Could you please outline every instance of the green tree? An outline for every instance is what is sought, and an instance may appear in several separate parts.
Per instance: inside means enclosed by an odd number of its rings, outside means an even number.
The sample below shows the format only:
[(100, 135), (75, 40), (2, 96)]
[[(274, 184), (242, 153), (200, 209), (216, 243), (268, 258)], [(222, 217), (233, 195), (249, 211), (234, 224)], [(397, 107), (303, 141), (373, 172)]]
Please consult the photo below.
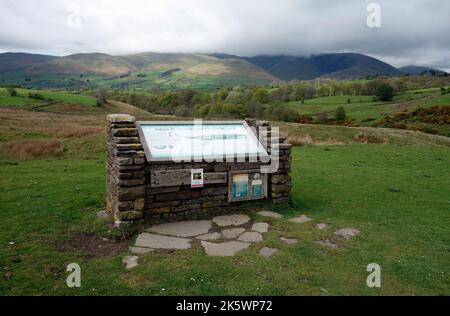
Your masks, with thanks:
[(339, 107), (338, 107), (335, 113), (335, 120), (340, 121), (344, 121), (346, 118), (346, 114), (345, 109), (341, 106)]
[(253, 100), (265, 104), (269, 102), (269, 94), (267, 90), (268, 89), (260, 88), (253, 92)]
[(187, 117), (191, 116), (191, 111), (186, 106), (182, 105), (181, 105), (177, 107), (174, 113), (175, 116), (183, 117)]
[(108, 93), (106, 89), (100, 89), (97, 94), (97, 106), (102, 106), (106, 104), (107, 103)]
[(392, 86), (386, 83), (381, 85), (380, 85), (378, 89), (376, 94), (379, 99), (380, 100), (385, 102), (388, 101), (392, 101), (394, 96), (394, 90)]
[(16, 89), (14, 88), (16, 87), (7, 87), (7, 91), (10, 96), (13, 97), (17, 96), (18, 94)]

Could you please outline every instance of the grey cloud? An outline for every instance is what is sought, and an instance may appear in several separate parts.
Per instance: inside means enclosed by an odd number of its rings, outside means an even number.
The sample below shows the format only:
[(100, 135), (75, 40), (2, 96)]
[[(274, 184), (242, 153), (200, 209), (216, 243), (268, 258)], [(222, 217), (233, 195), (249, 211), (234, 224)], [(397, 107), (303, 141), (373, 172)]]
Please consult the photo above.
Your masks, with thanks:
[[(353, 51), (369, 54), (400, 66), (407, 64), (422, 64), (450, 69), (449, 53), (450, 49), (450, 20), (447, 16), (450, 11), (450, 2), (445, 0), (401, 0), (395, 1), (383, 0), (375, 1), (353, 0), (344, 1), (322, 0), (132, 0), (125, 1), (116, 0), (1, 0), (0, 5), (0, 51), (26, 51), (61, 55), (79, 52), (99, 51), (114, 54), (130, 53), (144, 51), (173, 52), (223, 52), (242, 55), (280, 54), (306, 55), (327, 52)], [(367, 13), (366, 8), (369, 2), (378, 2), (382, 9), (382, 29), (369, 29), (366, 24)], [(74, 26), (73, 21), (80, 21), (80, 27)]]

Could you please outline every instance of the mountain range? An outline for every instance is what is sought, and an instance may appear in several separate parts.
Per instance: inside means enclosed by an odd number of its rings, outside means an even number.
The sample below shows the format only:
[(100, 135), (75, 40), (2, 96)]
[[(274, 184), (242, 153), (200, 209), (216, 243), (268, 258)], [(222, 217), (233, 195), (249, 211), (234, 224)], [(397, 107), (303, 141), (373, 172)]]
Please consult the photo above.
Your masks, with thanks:
[(373, 57), (355, 53), (338, 53), (314, 55), (307, 57), (280, 55), (275, 56), (265, 55), (246, 57), (224, 54), (199, 54), (153, 53), (142, 53), (116, 56), (100, 53), (75, 54), (62, 57), (22, 53), (0, 53), (0, 84), (14, 83), (29, 86), (54, 87), (72, 85), (98, 86), (107, 85), (114, 88), (135, 87), (145, 87), (149, 84), (154, 88), (168, 87), (175, 88), (184, 86), (191, 87), (200, 87), (213, 88), (220, 85), (245, 83), (258, 84), (276, 81), (307, 80), (319, 78), (344, 79), (356, 79), (380, 75), (395, 75), (444, 74), (444, 72), (427, 67), (409, 66), (398, 69)]

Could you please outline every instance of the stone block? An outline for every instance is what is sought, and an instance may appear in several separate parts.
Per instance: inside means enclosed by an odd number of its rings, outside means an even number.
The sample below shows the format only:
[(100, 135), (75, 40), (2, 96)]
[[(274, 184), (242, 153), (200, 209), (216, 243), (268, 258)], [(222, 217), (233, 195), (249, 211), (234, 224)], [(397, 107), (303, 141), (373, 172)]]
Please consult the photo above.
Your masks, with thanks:
[(137, 137), (138, 135), (138, 130), (135, 128), (120, 128), (118, 129), (113, 129), (111, 130), (111, 134), (115, 137)]
[(121, 158), (116, 158), (116, 164), (119, 166), (129, 166), (133, 165), (133, 160), (132, 158), (120, 157)]
[(148, 209), (148, 213), (155, 215), (163, 214), (167, 214), (171, 212), (171, 208), (169, 207), (163, 207), (159, 208), (155, 208), (147, 209), (146, 212)]
[(143, 217), (144, 213), (141, 211), (128, 211), (126, 212), (117, 212), (115, 215), (116, 220), (126, 221), (139, 219)]
[(130, 201), (132, 202), (119, 202), (118, 205), (118, 210), (121, 212), (125, 211), (129, 211), (134, 210), (134, 202)]
[(203, 188), (201, 194), (202, 196), (206, 196), (213, 195), (211, 196), (218, 195), (223, 195), (228, 193), (228, 188), (226, 187), (213, 187), (209, 188)]
[(107, 121), (111, 123), (134, 123), (136, 122), (136, 118), (130, 115), (126, 114), (110, 114), (108, 115), (107, 116)]
[(197, 210), (201, 209), (201, 204), (193, 204), (191, 205), (185, 205), (174, 207), (172, 208), (172, 212), (176, 212), (174, 213), (180, 212), (184, 212), (188, 211)]
[(121, 187), (132, 187), (141, 186), (145, 184), (145, 179), (143, 178), (139, 179), (121, 179), (118, 181), (118, 185)]
[(121, 152), (134, 151), (142, 151), (143, 148), (141, 144), (139, 143), (135, 143), (137, 144), (117, 144), (116, 146), (117, 150)]
[(144, 186), (140, 186), (138, 187), (119, 187), (118, 192), (118, 198), (120, 202), (133, 201), (137, 199), (144, 198), (145, 192), (145, 188)]
[(137, 137), (113, 137), (112, 142), (112, 143), (117, 144), (139, 144), (140, 142), (139, 138)]
[(135, 200), (134, 205), (134, 210), (137, 211), (143, 211), (145, 207), (145, 200), (146, 199), (143, 198)]
[(202, 203), (202, 208), (212, 208), (219, 207), (223, 204), (222, 203), (221, 201), (210, 201)]
[(157, 201), (162, 201), (181, 200), (185, 200), (200, 197), (200, 192), (198, 191), (182, 191), (172, 194), (165, 194), (157, 195), (156, 198)]
[(132, 171), (128, 172), (119, 172), (118, 177), (118, 178), (122, 180), (123, 179), (144, 179), (145, 177), (145, 172), (143, 171)]

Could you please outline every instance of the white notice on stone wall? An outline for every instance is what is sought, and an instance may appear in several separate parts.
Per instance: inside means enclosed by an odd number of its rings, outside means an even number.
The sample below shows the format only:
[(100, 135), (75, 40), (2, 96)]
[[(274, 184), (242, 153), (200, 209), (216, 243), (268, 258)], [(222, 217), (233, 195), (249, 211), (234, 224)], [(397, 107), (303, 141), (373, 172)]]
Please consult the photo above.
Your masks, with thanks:
[(204, 170), (202, 169), (192, 169), (191, 172), (191, 187), (194, 188), (202, 188), (204, 185)]

